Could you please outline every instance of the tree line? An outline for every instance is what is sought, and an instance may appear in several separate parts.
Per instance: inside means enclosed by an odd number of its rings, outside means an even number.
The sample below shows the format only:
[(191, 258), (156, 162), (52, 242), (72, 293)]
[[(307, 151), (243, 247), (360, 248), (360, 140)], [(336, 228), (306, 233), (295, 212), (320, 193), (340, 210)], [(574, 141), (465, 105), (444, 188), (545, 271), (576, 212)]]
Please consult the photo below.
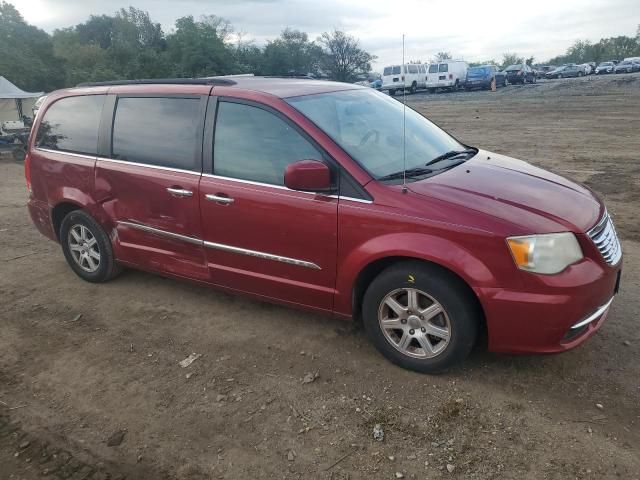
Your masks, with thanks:
[[(236, 32), (228, 21), (213, 15), (199, 17), (187, 16), (177, 19), (170, 33), (164, 32), (159, 23), (153, 21), (148, 13), (133, 7), (123, 8), (112, 15), (91, 15), (87, 21), (70, 27), (58, 29), (50, 34), (27, 23), (13, 5), (2, 1), (0, 5), (0, 74), (25, 90), (47, 91), (84, 82), (141, 78), (194, 77), (246, 73), (261, 75), (305, 75), (310, 73), (334, 80), (351, 82), (367, 74), (375, 57), (360, 47), (358, 39), (340, 30), (328, 31), (313, 41), (305, 32), (287, 28), (277, 37), (260, 47), (245, 39), (246, 35)], [(597, 62), (640, 55), (640, 25), (635, 37), (621, 36), (602, 39), (596, 43), (579, 39), (562, 55), (548, 60), (550, 64)], [(514, 53), (504, 53), (501, 63), (491, 59), (481, 62), (470, 62), (471, 66), (485, 64), (505, 66), (526, 62), (533, 65), (534, 58), (523, 58)], [(439, 52), (432, 61), (441, 61), (452, 58), (450, 52)]]
[(353, 81), (370, 71), (374, 56), (362, 49), (355, 37), (338, 30), (323, 33), (317, 40), (310, 39), (307, 33), (287, 28), (277, 38), (260, 47), (245, 39), (243, 34), (235, 33), (231, 24), (218, 16), (203, 16), (198, 19), (188, 16), (177, 19), (171, 33), (164, 32), (159, 23), (153, 21), (147, 12), (131, 7), (117, 11), (114, 15), (91, 15), (87, 21), (67, 28), (57, 29), (51, 35), (27, 23), (15, 7), (3, 1), (0, 5), (0, 74), (25, 90), (47, 91), (84, 82), (141, 78), (196, 77), (245, 73), (260, 75), (302, 75), (313, 74), (340, 81)]

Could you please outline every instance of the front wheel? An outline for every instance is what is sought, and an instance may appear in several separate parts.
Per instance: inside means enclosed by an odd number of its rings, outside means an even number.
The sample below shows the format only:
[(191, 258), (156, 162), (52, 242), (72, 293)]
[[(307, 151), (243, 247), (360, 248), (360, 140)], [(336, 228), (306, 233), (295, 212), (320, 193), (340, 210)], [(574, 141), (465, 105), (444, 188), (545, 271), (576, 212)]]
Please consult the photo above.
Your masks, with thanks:
[(81, 210), (76, 210), (69, 213), (63, 220), (60, 228), (59, 237), (65, 258), (72, 269), (78, 276), (87, 281), (95, 283), (105, 282), (116, 276), (122, 270), (116, 262), (109, 236), (91, 215)]
[(363, 304), (363, 317), (365, 329), (376, 347), (386, 358), (404, 368), (425, 373), (438, 373), (465, 359), (471, 351), (477, 336), (479, 320), (479, 311), (469, 290), (459, 278), (438, 266), (412, 261), (399, 263), (388, 268), (375, 278), (365, 293)]
[(413, 82), (410, 87), (410, 92), (411, 94), (415, 94), (417, 90), (417, 83), (415, 82)]

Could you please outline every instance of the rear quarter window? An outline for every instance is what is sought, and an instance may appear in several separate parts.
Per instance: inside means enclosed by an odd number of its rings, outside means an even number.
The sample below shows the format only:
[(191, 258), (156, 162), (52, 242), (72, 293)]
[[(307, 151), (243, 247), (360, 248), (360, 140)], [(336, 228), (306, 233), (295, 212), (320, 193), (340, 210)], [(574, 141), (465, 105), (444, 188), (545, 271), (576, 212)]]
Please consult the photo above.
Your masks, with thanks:
[(51, 105), (46, 111), (36, 134), (36, 147), (68, 152), (93, 155), (97, 155), (98, 132), (105, 95), (87, 95), (62, 98)]
[(158, 97), (120, 97), (117, 102), (114, 120), (112, 142), (112, 157), (116, 159), (152, 165), (188, 170), (201, 170), (196, 161), (196, 153), (200, 115), (200, 98)]

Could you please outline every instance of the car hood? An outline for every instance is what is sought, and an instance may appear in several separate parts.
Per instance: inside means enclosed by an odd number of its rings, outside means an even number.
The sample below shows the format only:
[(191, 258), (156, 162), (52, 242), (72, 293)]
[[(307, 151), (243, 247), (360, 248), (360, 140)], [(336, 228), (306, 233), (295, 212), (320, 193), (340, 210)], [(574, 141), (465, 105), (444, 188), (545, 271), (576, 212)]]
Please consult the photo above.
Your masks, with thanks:
[(562, 231), (585, 232), (595, 225), (600, 217), (603, 206), (596, 196), (588, 189), (574, 182), (525, 162), (502, 155), (480, 150), (478, 154), (463, 164), (443, 173), (408, 185), (409, 189), (415, 193), (472, 209), (519, 227), (519, 234), (536, 233), (548, 233)]

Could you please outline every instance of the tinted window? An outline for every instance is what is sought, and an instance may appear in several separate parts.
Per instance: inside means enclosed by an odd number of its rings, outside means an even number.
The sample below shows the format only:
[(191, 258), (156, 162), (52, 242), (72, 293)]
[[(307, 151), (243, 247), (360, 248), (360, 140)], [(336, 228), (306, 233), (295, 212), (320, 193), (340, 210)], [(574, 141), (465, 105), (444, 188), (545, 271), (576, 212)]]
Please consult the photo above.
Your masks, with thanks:
[(448, 72), (448, 64), (440, 64), (439, 67), (439, 72)]
[(418, 73), (418, 69), (417, 65), (410, 64), (412, 65), (408, 65), (408, 72), (412, 74), (416, 74)]
[(92, 95), (61, 98), (48, 108), (38, 130), (36, 141), (37, 146), (56, 150), (96, 155), (97, 153), (98, 132), (104, 99), (105, 95)]
[(429, 73), (437, 73), (438, 71), (438, 66), (437, 64), (433, 64), (429, 66)]
[(125, 98), (118, 98), (114, 122), (112, 150), (113, 158), (147, 164), (190, 170), (199, 169), (195, 161), (195, 152), (200, 124), (199, 105), (200, 100), (196, 98)]
[(218, 107), (214, 147), (214, 174), (222, 176), (279, 185), (284, 185), (284, 171), (287, 165), (296, 161), (306, 159), (322, 159), (322, 155), (312, 145), (287, 123), (276, 115), (260, 108), (237, 103), (221, 102)]
[(394, 66), (392, 71), (394, 75), (400, 74), (401, 72), (401, 67), (399, 66)]
[(385, 67), (383, 73), (384, 76), (388, 76), (392, 74), (392, 67)]

